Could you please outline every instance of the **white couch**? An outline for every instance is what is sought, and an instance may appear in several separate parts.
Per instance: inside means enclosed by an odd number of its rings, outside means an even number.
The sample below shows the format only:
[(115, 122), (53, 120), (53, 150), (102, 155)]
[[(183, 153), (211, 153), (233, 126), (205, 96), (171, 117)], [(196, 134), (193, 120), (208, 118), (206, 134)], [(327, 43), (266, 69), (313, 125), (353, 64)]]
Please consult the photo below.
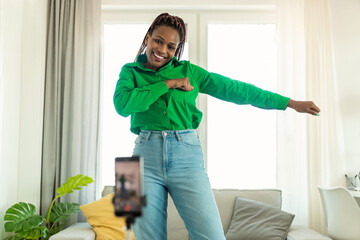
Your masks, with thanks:
[[(213, 190), (214, 195), (219, 209), (224, 231), (226, 233), (231, 221), (236, 197), (241, 197), (266, 203), (271, 205), (281, 210), (282, 199), (280, 190), (268, 189), (262, 190)], [(95, 240), (95, 233), (87, 223), (77, 223), (51, 237), (50, 240)], [(185, 240), (189, 239), (186, 229), (182, 220), (178, 214), (174, 205), (174, 204), (169, 196), (168, 217), (168, 240)], [(292, 225), (288, 234), (287, 240), (331, 240), (331, 239), (303, 226), (296, 226)], [(103, 192), (103, 196), (107, 195), (113, 188), (105, 188)]]

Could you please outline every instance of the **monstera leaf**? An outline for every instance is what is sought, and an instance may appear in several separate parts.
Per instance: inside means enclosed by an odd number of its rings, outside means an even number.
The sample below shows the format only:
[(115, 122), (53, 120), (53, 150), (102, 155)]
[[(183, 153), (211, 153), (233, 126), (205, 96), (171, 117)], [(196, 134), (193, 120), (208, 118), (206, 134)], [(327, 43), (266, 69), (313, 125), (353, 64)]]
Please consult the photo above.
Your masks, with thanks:
[[(59, 203), (55, 204), (55, 202), (58, 198), (74, 191), (75, 190), (79, 190), (83, 187), (93, 182), (93, 179), (89, 177), (81, 175), (76, 175), (78, 176), (71, 177), (61, 186), (57, 190), (58, 195), (54, 198), (48, 211), (46, 220), (36, 213), (36, 209), (35, 206), (29, 203), (19, 202), (8, 209), (4, 217), (4, 227), (6, 232), (13, 232), (14, 234), (2, 240), (9, 240), (40, 239), (48, 240), (50, 236), (60, 231), (65, 226), (67, 218), (72, 214), (80, 211), (79, 204), (73, 203)], [(51, 216), (51, 224), (48, 224)]]
[(16, 240), (23, 239), (37, 239), (43, 236), (47, 230), (46, 226), (41, 226), (43, 222), (43, 218), (40, 215), (36, 214), (36, 209), (34, 205), (27, 203), (19, 202), (8, 209), (4, 217), (5, 224), (4, 225), (6, 232), (14, 232), (17, 234), (12, 236), (6, 239)]
[(44, 226), (37, 226), (33, 228), (26, 231), (21, 231), (17, 233), (17, 235), (26, 239), (37, 239), (39, 238), (47, 235), (48, 229)]
[(17, 235), (13, 235), (8, 237), (7, 237), (2, 240), (24, 240), (24, 238)]
[(90, 177), (84, 176), (80, 174), (78, 176), (72, 177), (69, 178), (66, 183), (65, 183), (57, 189), (57, 194), (58, 192), (59, 196), (63, 196), (69, 193), (73, 193), (73, 190), (81, 190), (81, 187), (86, 186), (91, 183), (94, 182), (92, 178)]
[(78, 175), (73, 177), (69, 177), (66, 183), (62, 184), (57, 190), (58, 195), (54, 198), (50, 206), (46, 220), (46, 222), (47, 224), (50, 220), (50, 216), (51, 210), (56, 200), (60, 197), (65, 195), (69, 193), (73, 193), (73, 190), (81, 190), (81, 187), (86, 186), (91, 183), (94, 182), (92, 178), (87, 176), (84, 176), (80, 174)]
[(75, 203), (70, 203), (66, 202), (62, 203), (56, 203), (53, 207), (51, 211), (50, 218), (50, 222), (55, 223), (63, 222), (64, 221), (71, 215), (80, 211), (79, 204)]
[[(67, 221), (57, 226), (53, 226), (55, 227), (49, 230), (49, 236), (51, 236), (58, 233), (58, 232), (64, 228), (64, 226), (69, 222)], [(45, 239), (47, 239), (46, 237)]]
[(5, 215), (4, 217), (5, 225), (4, 223), (5, 231), (8, 232), (14, 232), (18, 233), (19, 232), (28, 231), (33, 228), (39, 226), (43, 223), (43, 219), (40, 215), (36, 214), (36, 209), (34, 205), (28, 203), (20, 202), (16, 204), (15, 204), (7, 210)]

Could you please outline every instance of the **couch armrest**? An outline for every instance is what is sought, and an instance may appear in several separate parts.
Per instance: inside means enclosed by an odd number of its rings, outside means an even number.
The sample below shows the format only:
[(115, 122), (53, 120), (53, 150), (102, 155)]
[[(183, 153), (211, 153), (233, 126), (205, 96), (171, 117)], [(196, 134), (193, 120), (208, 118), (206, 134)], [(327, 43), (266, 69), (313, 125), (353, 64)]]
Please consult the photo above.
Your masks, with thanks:
[(76, 223), (67, 228), (52, 236), (51, 236), (49, 240), (95, 240), (95, 233), (92, 229), (90, 225), (87, 223)]
[(324, 236), (317, 232), (306, 227), (302, 226), (292, 225), (288, 234), (287, 239), (288, 240), (331, 240), (331, 238)]

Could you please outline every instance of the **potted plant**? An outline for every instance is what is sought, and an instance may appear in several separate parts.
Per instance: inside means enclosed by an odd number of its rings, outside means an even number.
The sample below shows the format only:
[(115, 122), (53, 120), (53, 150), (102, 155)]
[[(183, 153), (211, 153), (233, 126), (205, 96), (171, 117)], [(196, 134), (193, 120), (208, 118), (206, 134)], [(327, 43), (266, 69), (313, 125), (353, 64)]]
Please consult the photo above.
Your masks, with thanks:
[(29, 203), (21, 202), (15, 204), (8, 209), (4, 217), (4, 227), (6, 232), (13, 232), (14, 234), (4, 239), (5, 240), (39, 239), (48, 239), (62, 229), (68, 221), (68, 219), (71, 215), (80, 211), (79, 204), (66, 202), (56, 202), (57, 199), (67, 194), (71, 193), (75, 190), (79, 190), (83, 187), (95, 181), (91, 178), (80, 174), (79, 175), (71, 177), (57, 189), (57, 195), (53, 200), (49, 209), (44, 217), (43, 217), (36, 213), (36, 209), (34, 205)]

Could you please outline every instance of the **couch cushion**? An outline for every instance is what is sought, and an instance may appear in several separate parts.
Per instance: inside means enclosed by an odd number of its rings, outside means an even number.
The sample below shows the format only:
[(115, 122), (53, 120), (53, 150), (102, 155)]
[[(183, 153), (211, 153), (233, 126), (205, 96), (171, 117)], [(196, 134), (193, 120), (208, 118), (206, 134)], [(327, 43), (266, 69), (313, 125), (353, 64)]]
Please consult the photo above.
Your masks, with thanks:
[(236, 197), (241, 197), (253, 200), (262, 202), (270, 205), (276, 208), (281, 209), (282, 199), (281, 194), (281, 190), (273, 189), (244, 190), (235, 190), (229, 189), (215, 190), (214, 188), (213, 192), (215, 197), (220, 214), (223, 226), (224, 232), (226, 233), (228, 228), (229, 228), (232, 217), (235, 204)]
[[(91, 225), (96, 234), (96, 240), (107, 240), (111, 239), (115, 240), (125, 239), (125, 233), (124, 229), (125, 225), (125, 218), (115, 216), (114, 211), (114, 207), (112, 203), (112, 198), (113, 200), (114, 192), (96, 201), (80, 206), (81, 211), (82, 211), (86, 218), (88, 223)], [(132, 239), (134, 240), (136, 238), (132, 232)]]
[[(225, 234), (226, 233), (231, 221), (235, 204), (236, 197), (243, 197), (245, 198), (263, 202), (268, 204), (279, 209), (281, 208), (281, 190), (273, 189), (246, 190), (239, 190), (225, 189), (219, 190), (213, 189), (214, 196), (219, 210), (222, 223)], [(189, 239), (185, 226), (175, 207), (173, 202), (169, 195), (168, 214), (168, 228), (169, 240), (178, 240)]]
[(48, 239), (50, 240), (95, 240), (95, 234), (91, 227), (88, 223), (76, 223), (65, 229), (53, 235)]
[(226, 234), (226, 239), (231, 240), (247, 240), (262, 239), (281, 240), (285, 240), (289, 229), (295, 215), (286, 212), (262, 202), (251, 200), (245, 198), (237, 197), (236, 199), (233, 216), (228, 230)]
[(292, 225), (289, 232), (287, 236), (287, 240), (331, 240), (331, 238), (325, 236), (315, 231), (303, 226), (293, 225)]

